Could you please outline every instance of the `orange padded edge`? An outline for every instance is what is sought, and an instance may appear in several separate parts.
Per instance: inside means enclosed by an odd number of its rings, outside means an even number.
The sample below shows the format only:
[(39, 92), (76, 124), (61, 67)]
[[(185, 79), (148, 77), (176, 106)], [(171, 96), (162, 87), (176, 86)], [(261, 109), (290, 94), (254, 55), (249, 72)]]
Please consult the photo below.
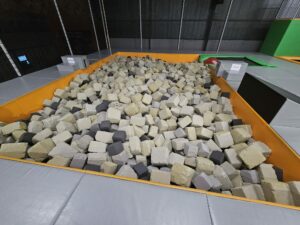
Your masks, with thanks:
[(300, 180), (300, 173), (298, 172), (300, 168), (300, 158), (298, 154), (275, 132), (259, 115), (236, 91), (232, 89), (230, 85), (222, 78), (219, 78), (213, 75), (213, 79), (216, 84), (219, 85), (222, 91), (230, 92), (230, 98), (235, 112), (238, 117), (242, 118), (245, 123), (251, 124), (254, 138), (261, 141), (265, 143), (272, 149), (272, 153), (268, 159), (268, 163), (272, 163), (272, 164), (282, 168), (284, 171), (284, 180), (287, 181), (296, 180)]
[(296, 60), (300, 60), (300, 55), (299, 57), (295, 56), (278, 56), (275, 58), (277, 58), (290, 62), (298, 64), (300, 64), (300, 62), (298, 61), (294, 61)]
[[(108, 62), (116, 56), (126, 56), (137, 57), (150, 56), (154, 58), (161, 59), (172, 63), (183, 62), (191, 62), (197, 60), (199, 56), (198, 54), (172, 54), (150, 53), (118, 52), (91, 65), (86, 69), (77, 71), (36, 90), (0, 106), (0, 121), (11, 122), (20, 119), (26, 118), (33, 112), (42, 108), (42, 103), (44, 99), (52, 97), (55, 89), (65, 87), (76, 75), (84, 73), (90, 73), (97, 69), (100, 66)], [(273, 152), (268, 162), (283, 168), (285, 172), (285, 180), (300, 180), (300, 174), (292, 171), (297, 171), (300, 167), (300, 162), (299, 157), (284, 141), (249, 105), (238, 93), (231, 88), (223, 78), (218, 78), (213, 75), (213, 80), (221, 87), (222, 91), (231, 92), (231, 100), (234, 107), (234, 112), (247, 123), (252, 124), (253, 134), (256, 139), (264, 142), (272, 148)], [(89, 174), (119, 179), (129, 181), (188, 191), (207, 194), (208, 195), (232, 199), (261, 204), (286, 208), (300, 211), (300, 207), (258, 200), (254, 200), (241, 197), (234, 196), (216, 193), (195, 189), (172, 185), (167, 185), (154, 182), (135, 179), (106, 174), (99, 172), (88, 171), (74, 168), (57, 166), (36, 162), (2, 156), (0, 156), (0, 159), (4, 159), (43, 166), (62, 169)]]

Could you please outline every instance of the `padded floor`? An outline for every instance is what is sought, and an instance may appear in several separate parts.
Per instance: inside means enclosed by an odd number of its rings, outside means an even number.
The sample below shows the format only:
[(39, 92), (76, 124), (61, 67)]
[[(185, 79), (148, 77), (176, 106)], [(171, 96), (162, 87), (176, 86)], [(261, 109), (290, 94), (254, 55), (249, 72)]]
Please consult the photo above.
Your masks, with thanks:
[(129, 225), (225, 225), (255, 224), (276, 225), (293, 225), (299, 224), (300, 216), (300, 211), (228, 199), (197, 193), (116, 179), (86, 174), (65, 170), (0, 159), (0, 212), (1, 224), (10, 225), (88, 225), (112, 225), (116, 224)]

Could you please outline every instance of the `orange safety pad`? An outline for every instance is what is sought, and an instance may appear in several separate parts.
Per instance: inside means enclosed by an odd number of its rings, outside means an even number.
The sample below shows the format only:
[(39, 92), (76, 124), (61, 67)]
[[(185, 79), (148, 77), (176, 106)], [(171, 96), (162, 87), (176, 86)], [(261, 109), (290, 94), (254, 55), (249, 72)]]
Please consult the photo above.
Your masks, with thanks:
[(269, 158), (267, 162), (282, 168), (284, 171), (284, 180), (287, 181), (296, 180), (300, 180), (300, 173), (298, 172), (300, 168), (300, 157), (270, 126), (267, 122), (265, 122), (253, 108), (233, 89), (231, 87), (223, 78), (219, 78), (213, 75), (213, 81), (223, 90), (221, 91), (230, 92), (230, 97), (233, 107), (235, 114), (240, 118), (246, 123), (251, 124), (253, 132), (254, 139), (261, 141), (268, 145), (272, 149), (272, 153)]
[(298, 64), (300, 64), (300, 56), (279, 56), (275, 57), (289, 62), (290, 62)]

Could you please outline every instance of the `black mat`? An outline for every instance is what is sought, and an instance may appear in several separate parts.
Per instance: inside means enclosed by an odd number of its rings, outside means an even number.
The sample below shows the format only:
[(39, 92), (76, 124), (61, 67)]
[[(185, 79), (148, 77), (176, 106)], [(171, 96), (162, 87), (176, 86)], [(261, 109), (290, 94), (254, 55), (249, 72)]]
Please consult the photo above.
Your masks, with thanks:
[(239, 87), (238, 92), (252, 107), (266, 122), (270, 123), (285, 102), (286, 98), (280, 94), (257, 79), (247, 73), (246, 73)]

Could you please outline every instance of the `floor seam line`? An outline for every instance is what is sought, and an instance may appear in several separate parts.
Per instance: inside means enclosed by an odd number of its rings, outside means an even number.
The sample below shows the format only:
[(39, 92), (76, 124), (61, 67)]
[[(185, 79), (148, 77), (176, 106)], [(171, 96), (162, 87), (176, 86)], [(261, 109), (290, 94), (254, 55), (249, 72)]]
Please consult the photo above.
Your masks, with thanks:
[(66, 201), (65, 202), (59, 210), (57, 214), (54, 219), (54, 220), (51, 224), (51, 225), (55, 225), (58, 219), (68, 203), (71, 198), (81, 182), (81, 181), (85, 175), (86, 174), (80, 174), (82, 175), (76, 185), (72, 191), (69, 195)]
[(215, 224), (212, 217), (210, 204), (209, 201), (208, 197), (206, 194), (206, 199), (208, 207), (209, 215), (211, 222), (212, 225), (216, 225)]

